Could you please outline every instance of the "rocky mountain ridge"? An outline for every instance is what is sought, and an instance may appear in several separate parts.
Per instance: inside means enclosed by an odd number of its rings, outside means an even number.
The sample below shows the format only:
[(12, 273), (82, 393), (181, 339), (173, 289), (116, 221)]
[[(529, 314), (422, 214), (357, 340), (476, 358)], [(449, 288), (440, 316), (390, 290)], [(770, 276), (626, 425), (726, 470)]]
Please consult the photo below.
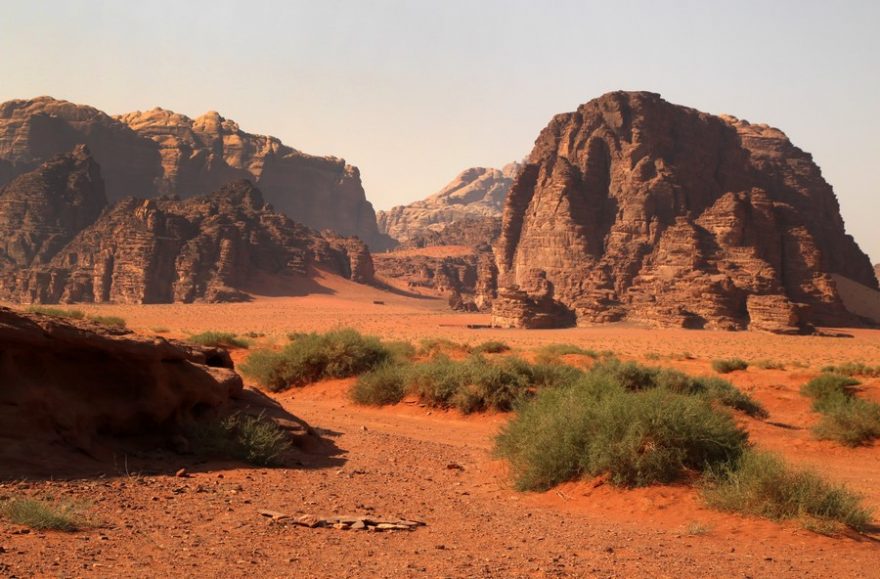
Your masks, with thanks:
[[(498, 227), (506, 196), (520, 167), (519, 163), (511, 163), (500, 169), (476, 167), (465, 170), (439, 191), (422, 200), (406, 205), (397, 206), (387, 211), (377, 211), (377, 220), (380, 231), (392, 237), (405, 246), (410, 245), (460, 245), (459, 239), (450, 240), (445, 238), (445, 233), (448, 228), (462, 221), (481, 223), (480, 227), (491, 229)], [(480, 240), (479, 242), (492, 242), (493, 238)]]
[(831, 276), (836, 273), (875, 290), (879, 286), (868, 258), (845, 231), (835, 195), (809, 154), (795, 147), (780, 130), (726, 116), (715, 116), (668, 103), (655, 93), (615, 91), (582, 105), (576, 112), (557, 115), (541, 133), (525, 165), (507, 197), (498, 247), (499, 297), (493, 308), (497, 325), (529, 327), (536, 318), (542, 326), (633, 320), (664, 326), (801, 332), (811, 324), (832, 325), (858, 324), (862, 321), (845, 309)]
[(263, 200), (261, 192), (248, 181), (231, 182), (214, 193), (182, 200), (168, 195), (154, 199), (126, 198), (109, 205), (104, 196), (100, 169), (83, 146), (71, 154), (54, 157), (30, 173), (20, 176), (0, 190), (0, 231), (21, 232), (17, 237), (11, 234), (0, 248), (0, 298), (27, 303), (89, 302), (154, 303), (205, 301), (240, 301), (249, 299), (251, 291), (261, 292), (267, 284), (275, 291), (301, 292), (314, 267), (360, 282), (373, 280), (372, 260), (365, 244), (356, 238), (347, 238), (329, 231), (319, 233), (289, 219)]
[(343, 235), (356, 235), (377, 249), (392, 245), (391, 240), (378, 232), (374, 209), (366, 199), (358, 169), (337, 158), (308, 155), (285, 145), (277, 138), (246, 133), (234, 122), (213, 111), (195, 119), (160, 108), (112, 117), (94, 108), (46, 97), (27, 100), (15, 100), (0, 104), (0, 186), (16, 176), (30, 171), (56, 154), (65, 153), (80, 144), (87, 144), (103, 171), (108, 199), (114, 201), (130, 196), (148, 198), (170, 193), (184, 198), (209, 193), (234, 180), (248, 179), (258, 186), (269, 202), (294, 220), (316, 229), (331, 229)]

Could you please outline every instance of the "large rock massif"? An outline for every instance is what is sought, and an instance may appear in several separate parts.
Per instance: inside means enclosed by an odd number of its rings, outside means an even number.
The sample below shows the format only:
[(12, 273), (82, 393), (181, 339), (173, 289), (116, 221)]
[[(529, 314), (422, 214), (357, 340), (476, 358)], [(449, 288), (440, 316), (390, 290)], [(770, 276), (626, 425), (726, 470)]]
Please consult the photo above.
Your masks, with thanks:
[[(479, 243), (493, 241), (500, 229), (500, 219), (507, 194), (519, 169), (519, 164), (512, 163), (499, 170), (479, 167), (465, 170), (438, 192), (422, 200), (403, 206), (397, 206), (387, 211), (378, 211), (377, 216), (379, 229), (405, 246), (448, 245), (475, 245)], [(493, 234), (492, 238), (484, 238)]]
[(28, 303), (89, 302), (145, 303), (248, 300), (250, 292), (308, 292), (308, 279), (314, 267), (363, 283), (373, 279), (372, 259), (363, 242), (327, 231), (322, 234), (297, 223), (272, 208), (248, 180), (225, 184), (218, 192), (182, 200), (165, 196), (153, 199), (126, 198), (108, 206), (100, 170), (85, 147), (79, 146), (70, 154), (57, 156), (0, 189), (0, 231), (5, 235), (0, 247), (0, 298)]
[(137, 336), (125, 330), (109, 329), (90, 322), (65, 321), (44, 315), (23, 313), (0, 307), (0, 462), (36, 460), (59, 444), (94, 455), (106, 436), (172, 433), (188, 420), (224, 404), (242, 392), (242, 380), (234, 371), (229, 354), (221, 349)]
[(103, 172), (108, 200), (114, 201), (130, 196), (148, 198), (170, 193), (185, 198), (213, 192), (228, 182), (244, 179), (254, 182), (273, 206), (293, 219), (315, 229), (331, 229), (343, 235), (356, 235), (376, 249), (392, 245), (393, 241), (378, 232), (373, 207), (366, 199), (357, 168), (337, 158), (310, 156), (287, 146), (274, 137), (255, 135), (242, 131), (236, 123), (212, 111), (196, 119), (161, 109), (112, 117), (94, 108), (45, 97), (28, 100), (15, 100), (0, 104), (0, 186), (17, 176), (30, 171), (57, 154), (67, 153), (78, 144), (88, 145)]
[(875, 290), (879, 285), (868, 258), (845, 231), (836, 197), (809, 154), (795, 147), (780, 130), (727, 116), (715, 116), (666, 102), (656, 93), (616, 91), (584, 104), (576, 112), (557, 115), (542, 132), (506, 200), (501, 237), (496, 247), (499, 272), (499, 299), (494, 303), (495, 324), (524, 327), (634, 320), (664, 326), (797, 332), (812, 324), (831, 325), (858, 324), (861, 320), (844, 308), (831, 274), (837, 274)]

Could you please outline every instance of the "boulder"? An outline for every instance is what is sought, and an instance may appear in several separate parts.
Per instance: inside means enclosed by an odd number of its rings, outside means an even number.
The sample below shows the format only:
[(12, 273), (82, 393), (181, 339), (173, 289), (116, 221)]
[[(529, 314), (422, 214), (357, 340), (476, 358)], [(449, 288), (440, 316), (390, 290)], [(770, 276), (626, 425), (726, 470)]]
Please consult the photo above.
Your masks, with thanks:
[(137, 336), (127, 330), (109, 329), (88, 321), (67, 321), (43, 315), (23, 313), (0, 307), (0, 459), (26, 458), (33, 449), (54, 445), (70, 446), (90, 454), (100, 445), (103, 438), (172, 432), (189, 419), (222, 405), (242, 391), (242, 379), (235, 373), (228, 353), (221, 349)]

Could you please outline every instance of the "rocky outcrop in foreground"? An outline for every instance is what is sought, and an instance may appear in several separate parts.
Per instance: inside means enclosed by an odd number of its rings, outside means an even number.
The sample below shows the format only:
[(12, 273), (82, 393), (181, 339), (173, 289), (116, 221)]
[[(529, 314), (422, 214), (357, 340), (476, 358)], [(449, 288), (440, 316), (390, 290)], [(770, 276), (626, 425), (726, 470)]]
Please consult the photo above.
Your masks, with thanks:
[(876, 290), (879, 286), (868, 258), (845, 231), (835, 194), (808, 153), (796, 148), (780, 130), (726, 116), (715, 116), (666, 102), (658, 94), (614, 92), (584, 104), (576, 112), (557, 115), (542, 132), (506, 200), (501, 237), (496, 248), (502, 297), (495, 303), (495, 324), (529, 327), (534, 316), (545, 326), (549, 315), (559, 317), (559, 323), (587, 324), (630, 319), (662, 326), (797, 332), (815, 325), (849, 325), (863, 322), (844, 307), (831, 274), (836, 274)]
[(321, 234), (293, 221), (266, 204), (259, 190), (245, 180), (226, 185), (213, 194), (181, 200), (168, 197), (152, 199), (126, 198), (106, 208), (99, 169), (82, 148), (70, 155), (59, 157), (16, 179), (0, 192), (0, 227), (11, 232), (0, 248), (0, 298), (27, 303), (92, 302), (147, 303), (240, 301), (249, 299), (249, 292), (302, 293), (314, 267), (360, 282), (373, 280), (372, 260), (365, 244), (356, 238), (347, 238), (328, 231)]
[(376, 249), (387, 247), (393, 242), (378, 232), (373, 207), (366, 199), (358, 169), (335, 157), (315, 157), (286, 146), (277, 138), (246, 133), (234, 122), (213, 111), (194, 119), (160, 108), (112, 117), (94, 108), (45, 97), (28, 100), (15, 100), (0, 104), (0, 186), (23, 173), (29, 172), (56, 154), (66, 153), (79, 144), (88, 145), (102, 169), (109, 201), (115, 201), (129, 196), (151, 198), (170, 193), (185, 198), (209, 193), (232, 181), (246, 179), (256, 184), (274, 207), (296, 221), (316, 229), (331, 229), (343, 235), (356, 235)]
[[(430, 245), (473, 245), (492, 242), (497, 237), (475, 239), (474, 223), (478, 223), (477, 227), (490, 231), (498, 226), (505, 199), (519, 168), (518, 163), (511, 163), (500, 170), (478, 167), (465, 170), (440, 191), (423, 200), (377, 213), (379, 230), (395, 239), (402, 244), (419, 247)], [(446, 239), (445, 231), (455, 224), (465, 220), (469, 221), (469, 226), (450, 233), (457, 238), (469, 235), (471, 239)]]
[(0, 307), (0, 460), (36, 460), (47, 447), (62, 445), (92, 454), (105, 436), (169, 433), (186, 420), (223, 404), (242, 391), (242, 380), (234, 371), (230, 357), (224, 350), (138, 336), (124, 330), (111, 330), (89, 322), (71, 322), (37, 314), (28, 314)]

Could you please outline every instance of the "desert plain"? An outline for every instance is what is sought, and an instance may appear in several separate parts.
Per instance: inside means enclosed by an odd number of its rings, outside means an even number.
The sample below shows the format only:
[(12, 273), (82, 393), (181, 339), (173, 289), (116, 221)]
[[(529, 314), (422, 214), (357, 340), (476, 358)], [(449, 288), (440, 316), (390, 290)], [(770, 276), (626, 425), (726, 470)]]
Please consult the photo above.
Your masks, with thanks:
[[(877, 577), (880, 558), (880, 532), (819, 534), (794, 521), (776, 522), (707, 508), (694, 485), (679, 483), (624, 490), (600, 478), (562, 484), (546, 492), (519, 492), (513, 488), (506, 463), (493, 455), (494, 437), (511, 415), (497, 412), (471, 415), (425, 407), (413, 399), (381, 408), (354, 405), (347, 394), (355, 378), (327, 380), (275, 394), (261, 390), (246, 377), (246, 394), (253, 403), (308, 426), (312, 435), (295, 448), (296, 463), (282, 468), (249, 467), (235, 462), (200, 459), (163, 450), (51, 463), (50, 469), (37, 457), (1, 475), (0, 498), (22, 496), (74, 501), (85, 506), (94, 524), (74, 534), (29, 529), (6, 522), (0, 523), (0, 575), (7, 577), (330, 577)], [(862, 495), (866, 506), (880, 511), (880, 449), (873, 445), (851, 448), (813, 437), (810, 428), (819, 418), (799, 389), (825, 365), (880, 359), (880, 329), (824, 329), (819, 336), (786, 336), (755, 332), (698, 331), (617, 325), (551, 330), (488, 329), (489, 315), (450, 312), (443, 299), (365, 287), (332, 275), (317, 274), (306, 296), (256, 296), (252, 302), (227, 304), (77, 305), (87, 313), (122, 317), (136, 333), (181, 339), (210, 329), (252, 336), (250, 349), (279, 347), (290, 333), (349, 327), (387, 339), (413, 341), (437, 338), (472, 344), (494, 339), (511, 345), (513, 354), (528, 358), (536, 348), (549, 343), (568, 343), (650, 365), (676, 368), (693, 375), (712, 375), (711, 360), (732, 357), (776, 362), (777, 369), (750, 368), (724, 376), (767, 408), (766, 420), (737, 416), (756, 448), (776, 452), (793, 465), (808, 467)], [(411, 531), (377, 532), (305, 527), (290, 522), (301, 515), (376, 517), (425, 523)], [(860, 395), (880, 403), (880, 380), (867, 378)], [(239, 364), (249, 355), (249, 349), (234, 349), (232, 357)], [(560, 363), (585, 364), (576, 355)]]

